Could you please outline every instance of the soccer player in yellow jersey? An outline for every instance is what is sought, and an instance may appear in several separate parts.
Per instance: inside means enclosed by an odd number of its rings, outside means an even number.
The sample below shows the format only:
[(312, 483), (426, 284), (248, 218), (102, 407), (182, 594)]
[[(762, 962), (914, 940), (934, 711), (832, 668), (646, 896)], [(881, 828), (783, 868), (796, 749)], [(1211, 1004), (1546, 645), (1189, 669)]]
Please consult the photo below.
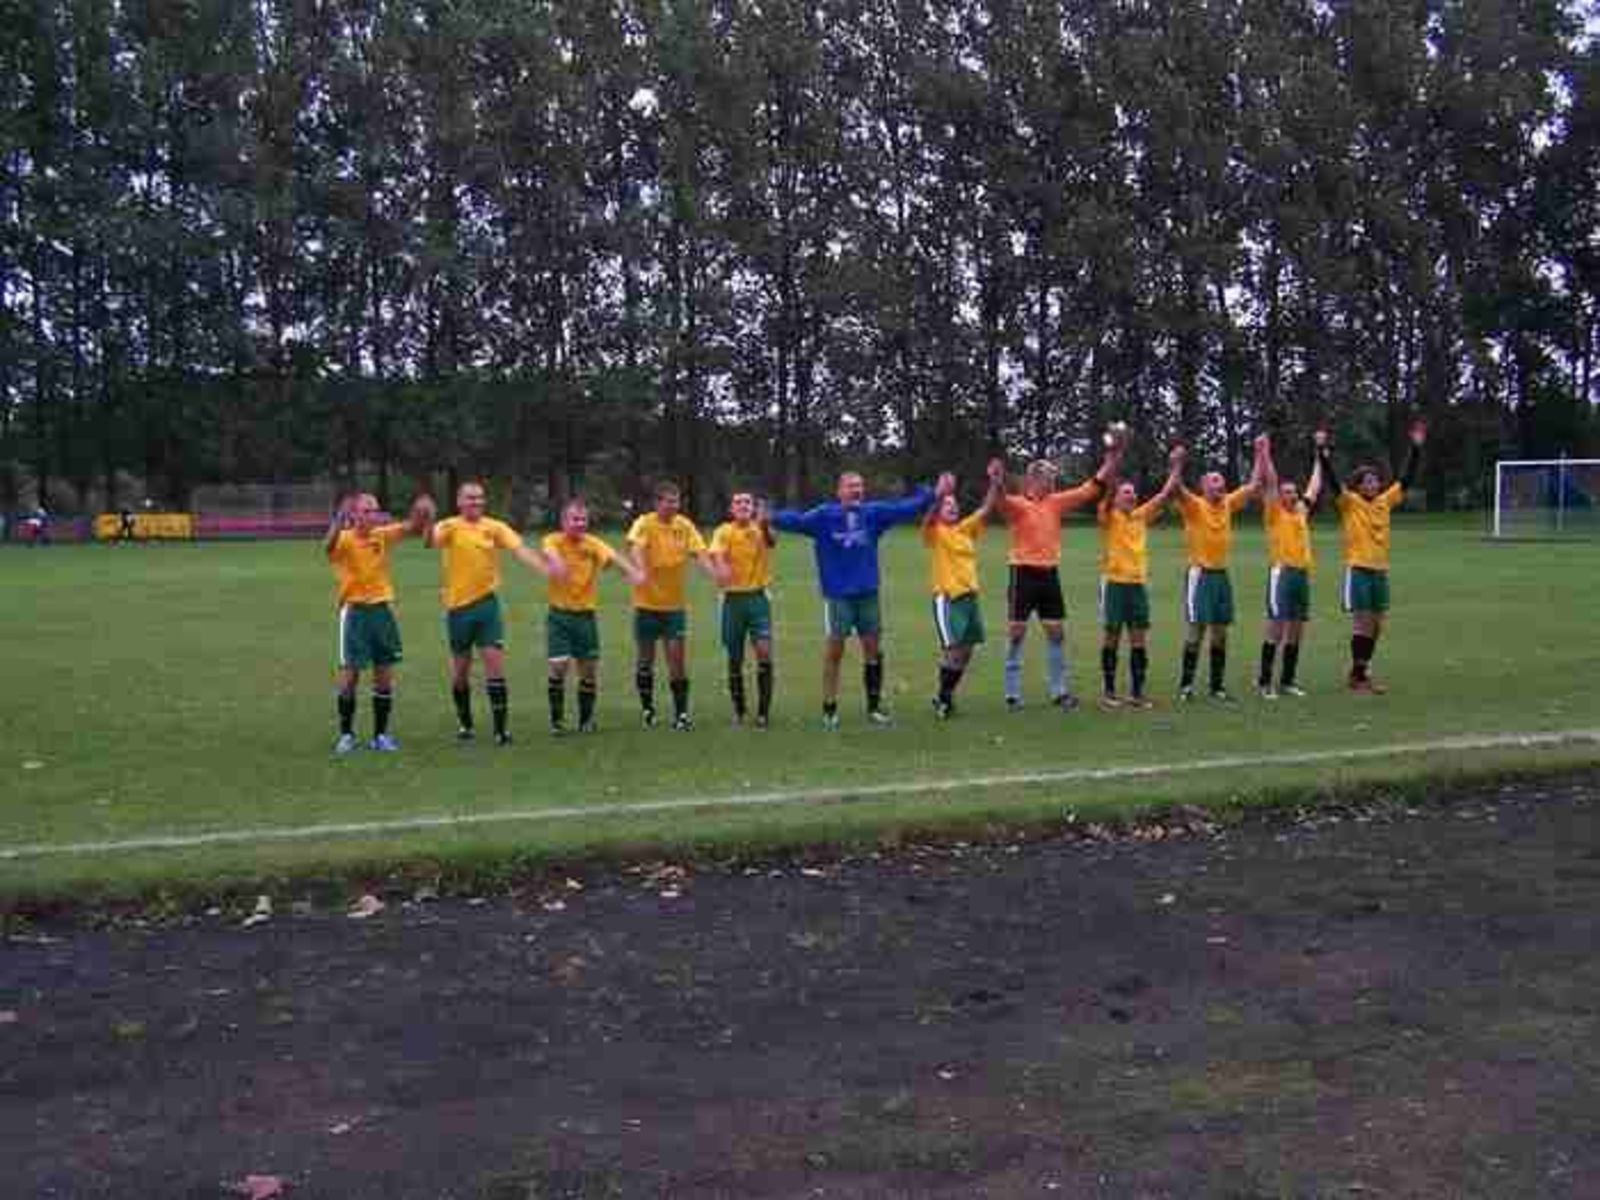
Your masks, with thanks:
[[(1115, 484), (1111, 497), (1099, 507), (1102, 546), (1100, 596), (1100, 614), (1104, 635), (1101, 656), (1103, 682), (1102, 709), (1117, 709), (1125, 704), (1138, 710), (1153, 707), (1145, 692), (1148, 661), (1147, 640), (1149, 624), (1147, 531), (1179, 484), (1187, 450), (1180, 444), (1169, 452), (1169, 475), (1160, 490), (1148, 500), (1139, 504), (1133, 483), (1125, 481)], [(1129, 631), (1130, 694), (1125, 702), (1117, 693), (1116, 684), (1119, 645), (1123, 628)]]
[(433, 500), (420, 495), (413, 504), (408, 522), (378, 524), (379, 506), (375, 497), (364, 493), (347, 497), (339, 507), (323, 541), (323, 549), (336, 577), (339, 607), (338, 734), (334, 752), (342, 756), (358, 748), (353, 728), (360, 671), (370, 666), (373, 672), (371, 749), (390, 753), (400, 748), (388, 731), (392, 709), (393, 667), (403, 657), (400, 633), (390, 606), (395, 594), (388, 560), (392, 546), (407, 535), (421, 533), (434, 514)]
[(466, 482), (457, 491), (457, 516), (434, 524), (427, 530), (427, 545), (442, 551), (443, 602), (446, 612), (446, 629), (451, 658), (450, 681), (458, 722), (457, 740), (470, 741), (474, 736), (470, 681), (473, 648), (479, 649), (497, 744), (506, 745), (512, 742), (508, 727), (508, 691), (504, 671), (504, 622), (498, 592), (500, 581), (498, 551), (505, 550), (531, 569), (545, 576), (556, 575), (564, 568), (541, 552), (527, 548), (519, 534), (507, 524), (485, 515), (486, 493), (480, 482)]
[[(1294, 480), (1279, 477), (1268, 443), (1262, 458), (1263, 522), (1268, 544), (1269, 568), (1266, 595), (1266, 621), (1256, 690), (1263, 699), (1272, 700), (1281, 695), (1299, 697), (1306, 695), (1296, 679), (1304, 623), (1310, 619), (1310, 577), (1314, 562), (1308, 520), (1316, 508), (1323, 484), (1320, 458), (1315, 462), (1303, 495)], [(1273, 685), (1274, 660), (1282, 647), (1281, 673), (1276, 689)]]
[(1101, 500), (1120, 463), (1124, 445), (1122, 438), (1108, 435), (1107, 453), (1095, 476), (1074, 487), (1053, 492), (1058, 472), (1054, 464), (1043, 459), (1032, 462), (1024, 473), (1021, 493), (1004, 494), (998, 507), (1010, 530), (1008, 598), (1008, 647), (1003, 674), (1007, 707), (1013, 710), (1022, 708), (1023, 647), (1030, 619), (1036, 613), (1047, 637), (1047, 681), (1051, 702), (1070, 712), (1078, 703), (1072, 692), (1069, 661), (1065, 641), (1066, 609), (1059, 576), (1062, 523), (1066, 514)]
[(589, 513), (584, 499), (574, 497), (562, 506), (560, 531), (546, 536), (540, 545), (547, 558), (560, 561), (564, 570), (550, 578), (547, 626), (548, 688), (551, 733), (558, 735), (565, 733), (564, 719), (566, 680), (575, 663), (578, 676), (578, 732), (595, 733), (600, 639), (597, 618), (599, 573), (610, 566), (619, 570), (635, 585), (645, 579), (634, 563), (588, 531)]
[(989, 516), (1004, 494), (1004, 464), (997, 458), (988, 464), (988, 489), (980, 508), (962, 519), (953, 476), (940, 478), (933, 505), (923, 519), (922, 538), (930, 553), (930, 584), (935, 625), (942, 655), (933, 709), (941, 721), (955, 714), (953, 696), (976, 647), (985, 641), (979, 598), (977, 546)]
[(1408, 434), (1410, 446), (1399, 480), (1384, 488), (1377, 468), (1367, 465), (1358, 466), (1350, 477), (1348, 488), (1341, 489), (1331, 461), (1331, 443), (1325, 431), (1315, 435), (1326, 484), (1334, 492), (1342, 526), (1346, 569), (1342, 594), (1342, 605), (1352, 618), (1351, 664), (1347, 686), (1357, 694), (1382, 694), (1386, 689), (1371, 678), (1370, 665), (1390, 604), (1389, 579), (1391, 513), (1414, 481), (1427, 431), (1424, 421), (1413, 422)]
[(1262, 439), (1256, 439), (1256, 463), (1250, 480), (1229, 492), (1221, 472), (1211, 471), (1202, 476), (1200, 493), (1191, 492), (1179, 482), (1177, 506), (1183, 522), (1188, 559), (1184, 601), (1186, 633), (1178, 698), (1182, 702), (1192, 701), (1201, 640), (1209, 638), (1210, 696), (1219, 702), (1232, 703), (1224, 683), (1227, 652), (1227, 631), (1234, 618), (1232, 590), (1228, 572), (1233, 516), (1247, 506), (1259, 490)]
[(743, 663), (746, 644), (752, 645), (756, 656), (757, 708), (755, 727), (765, 730), (769, 726), (773, 684), (771, 607), (767, 589), (771, 581), (770, 552), (775, 543), (765, 504), (759, 504), (750, 492), (737, 492), (730, 500), (730, 520), (716, 527), (708, 551), (721, 591), (721, 635), (728, 662), (728, 686), (736, 723), (743, 724), (747, 711)]
[(686, 566), (692, 558), (715, 579), (706, 544), (692, 521), (680, 512), (681, 495), (675, 484), (661, 483), (655, 489), (655, 511), (639, 516), (628, 531), (627, 540), (646, 579), (634, 587), (635, 633), (637, 648), (636, 684), (645, 728), (655, 726), (654, 669), (657, 642), (663, 643), (674, 709), (673, 730), (686, 731), (693, 727), (689, 704), (690, 686), (685, 666), (686, 608)]

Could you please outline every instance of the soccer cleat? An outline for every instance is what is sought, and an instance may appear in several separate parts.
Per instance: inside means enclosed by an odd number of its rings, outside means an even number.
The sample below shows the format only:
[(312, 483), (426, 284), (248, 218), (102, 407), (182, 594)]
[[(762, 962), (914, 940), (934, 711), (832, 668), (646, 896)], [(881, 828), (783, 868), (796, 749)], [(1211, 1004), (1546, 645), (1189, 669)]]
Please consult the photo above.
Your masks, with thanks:
[(1155, 707), (1154, 701), (1147, 697), (1142, 695), (1131, 696), (1127, 701), (1127, 706), (1134, 709), (1141, 710), (1149, 710)]
[(948, 719), (953, 715), (954, 709), (951, 703), (936, 697), (930, 702), (936, 719), (943, 721)]
[(1019, 696), (1005, 696), (1005, 702), (1008, 712), (1020, 712), (1025, 708), (1023, 698)]
[(341, 757), (350, 754), (359, 748), (359, 743), (353, 733), (341, 733), (336, 741), (333, 750), (334, 754)]
[(398, 752), (400, 748), (396, 739), (388, 733), (373, 736), (368, 745), (371, 750), (388, 753)]
[(1053, 700), (1053, 704), (1058, 707), (1064, 712), (1072, 712), (1081, 707), (1080, 702), (1076, 696), (1071, 693), (1064, 693)]
[(694, 727), (693, 718), (689, 713), (686, 712), (675, 715), (671, 724), (671, 729), (678, 732), (685, 732), (692, 731)]
[(1266, 701), (1276, 701), (1279, 697), (1279, 693), (1269, 684), (1258, 684), (1256, 691), (1259, 698)]
[(579, 722), (578, 731), (581, 734), (594, 734), (598, 732), (598, 726), (596, 720), (591, 719)]
[(770, 727), (770, 722), (769, 717), (765, 714), (758, 714), (754, 720), (754, 729), (761, 731), (767, 731)]
[(496, 746), (507, 746), (512, 744), (513, 740), (512, 736), (508, 730), (504, 732), (497, 732), (494, 736)]
[(1187, 704), (1191, 702), (1195, 699), (1195, 689), (1191, 686), (1184, 686), (1179, 689), (1177, 696), (1178, 703)]
[(1099, 700), (1099, 707), (1105, 711), (1113, 711), (1122, 708), (1125, 702), (1118, 696), (1114, 693), (1104, 693)]
[(568, 731), (564, 721), (557, 719), (552, 719), (549, 724), (549, 728), (551, 736), (556, 737), (562, 737), (566, 735)]
[(457, 741), (464, 743), (475, 741), (475, 732), (473, 728), (464, 726), (458, 728), (455, 736)]
[(870, 709), (867, 713), (868, 723), (875, 727), (884, 728), (892, 726), (893, 720), (890, 714), (880, 709)]
[(1234, 697), (1223, 688), (1216, 688), (1210, 690), (1208, 694), (1210, 700), (1216, 703), (1227, 705), (1233, 705), (1237, 703)]
[(1383, 695), (1387, 693), (1387, 687), (1369, 678), (1362, 679), (1352, 679), (1349, 684), (1350, 691), (1357, 694), (1372, 695)]
[(657, 716), (656, 711), (652, 708), (646, 708), (641, 710), (641, 720), (643, 728), (648, 729), (653, 729), (657, 723)]
[(1279, 695), (1295, 698), (1304, 698), (1309, 694), (1306, 690), (1295, 684), (1286, 684), (1279, 687), (1278, 691)]
[(840, 728), (840, 719), (837, 712), (824, 712), (822, 719), (822, 726), (824, 730), (828, 732), (837, 732)]

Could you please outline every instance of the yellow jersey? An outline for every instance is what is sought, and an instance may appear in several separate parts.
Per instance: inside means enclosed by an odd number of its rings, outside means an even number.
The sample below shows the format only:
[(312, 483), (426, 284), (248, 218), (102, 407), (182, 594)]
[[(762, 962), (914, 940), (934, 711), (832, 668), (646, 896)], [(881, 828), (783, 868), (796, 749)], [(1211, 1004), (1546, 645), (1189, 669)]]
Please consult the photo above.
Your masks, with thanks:
[(930, 587), (933, 594), (954, 597), (977, 593), (979, 589), (978, 580), (976, 542), (985, 530), (985, 519), (977, 512), (951, 524), (936, 519), (923, 525), (923, 539), (930, 551)]
[(729, 592), (757, 591), (766, 588), (771, 581), (770, 548), (766, 534), (757, 522), (752, 521), (742, 524), (730, 521), (719, 525), (714, 532), (709, 548), (711, 553), (726, 559), (730, 572), (730, 578), (724, 589)]
[(706, 552), (707, 548), (694, 523), (681, 514), (676, 514), (667, 522), (652, 511), (637, 518), (627, 534), (629, 544), (638, 548), (641, 565), (647, 573), (645, 584), (633, 588), (633, 606), (643, 610), (670, 612), (684, 609), (686, 605), (686, 565), (691, 557)]
[(391, 547), (405, 535), (407, 528), (402, 522), (372, 527), (365, 536), (353, 529), (342, 530), (327, 554), (336, 579), (337, 601), (340, 605), (385, 603), (393, 600), (395, 595), (390, 573), (389, 558)]
[(563, 578), (550, 578), (547, 586), (550, 608), (578, 612), (592, 612), (598, 607), (598, 577), (601, 570), (617, 558), (616, 552), (600, 538), (586, 533), (576, 540), (560, 532), (548, 534), (542, 539), (541, 547), (546, 553), (560, 558), (567, 570)]
[(1105, 581), (1126, 584), (1145, 584), (1148, 576), (1147, 531), (1151, 521), (1157, 514), (1160, 506), (1154, 499), (1123, 513), (1110, 503), (1101, 504), (1099, 511), (1102, 544), (1101, 573)]
[(1263, 522), (1267, 538), (1269, 565), (1297, 568), (1308, 572), (1313, 568), (1314, 558), (1311, 546), (1308, 512), (1304, 503), (1298, 503), (1294, 509), (1286, 508), (1275, 495), (1263, 501)]
[(438, 523), (433, 530), (433, 545), (442, 552), (442, 592), (445, 609), (453, 610), (471, 604), (495, 592), (500, 584), (498, 550), (519, 548), (523, 545), (522, 537), (508, 525), (494, 518), (483, 517), (476, 521), (468, 521), (460, 517), (452, 517)]
[(1341, 491), (1336, 501), (1342, 524), (1345, 560), (1348, 566), (1384, 571), (1389, 567), (1390, 549), (1391, 511), (1402, 502), (1404, 493), (1399, 482), (1394, 482), (1370, 502), (1351, 489)]
[(1065, 514), (1095, 501), (1102, 491), (1099, 481), (1092, 479), (1076, 487), (1048, 494), (1033, 501), (1021, 494), (1008, 494), (1001, 497), (1000, 508), (1011, 530), (1011, 546), (1008, 558), (1009, 565), (1049, 568), (1060, 564), (1062, 522)]
[(1226, 494), (1222, 501), (1213, 504), (1202, 496), (1184, 489), (1178, 491), (1177, 506), (1183, 521), (1189, 564), (1210, 570), (1226, 570), (1231, 547), (1233, 515), (1247, 506), (1251, 495), (1249, 487), (1242, 487)]

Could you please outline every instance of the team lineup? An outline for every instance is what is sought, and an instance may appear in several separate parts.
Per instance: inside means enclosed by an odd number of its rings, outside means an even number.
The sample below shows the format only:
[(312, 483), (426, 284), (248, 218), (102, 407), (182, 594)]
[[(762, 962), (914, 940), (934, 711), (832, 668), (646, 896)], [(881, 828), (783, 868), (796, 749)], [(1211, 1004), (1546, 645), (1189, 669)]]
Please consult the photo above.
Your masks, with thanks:
[[(1427, 428), (1417, 422), (1400, 475), (1386, 484), (1379, 467), (1358, 465), (1340, 486), (1327, 433), (1314, 435), (1311, 474), (1303, 487), (1279, 475), (1267, 435), (1256, 438), (1250, 477), (1231, 491), (1221, 472), (1206, 472), (1193, 492), (1184, 484), (1186, 449), (1173, 446), (1162, 486), (1145, 500), (1121, 473), (1129, 436), (1121, 424), (1105, 434), (1106, 455), (1092, 478), (1059, 491), (1055, 464), (1035, 460), (1012, 491), (1001, 459), (990, 461), (981, 505), (963, 515), (951, 473), (894, 501), (868, 500), (862, 474), (841, 474), (834, 499), (806, 510), (770, 510), (750, 492), (737, 493), (708, 543), (680, 507), (680, 492), (670, 483), (655, 488), (654, 509), (633, 521), (621, 551), (589, 532), (589, 511), (582, 497), (564, 502), (558, 528), (531, 547), (513, 527), (486, 514), (486, 490), (473, 481), (458, 488), (455, 516), (440, 520), (431, 497), (418, 496), (405, 522), (383, 522), (376, 497), (359, 493), (342, 501), (323, 542), (339, 596), (336, 754), (400, 748), (390, 729), (395, 667), (403, 657), (389, 557), (400, 540), (413, 535), (440, 553), (450, 687), (460, 741), (477, 737), (471, 685), (474, 657), (479, 662), (496, 744), (511, 743), (499, 556), (504, 552), (547, 580), (547, 695), (551, 733), (567, 733), (568, 679), (576, 676), (576, 731), (595, 732), (599, 677), (599, 576), (609, 567), (631, 585), (638, 702), (644, 727), (657, 725), (656, 663), (665, 662), (675, 731), (694, 728), (686, 659), (688, 571), (702, 569), (718, 589), (729, 698), (736, 723), (769, 727), (774, 693), (771, 554), (781, 533), (812, 541), (826, 631), (822, 668), (822, 727), (837, 730), (843, 654), (853, 637), (860, 651), (867, 722), (891, 724), (885, 705), (878, 542), (895, 525), (920, 522), (939, 659), (933, 711), (940, 720), (954, 716), (957, 690), (984, 636), (977, 545), (991, 521), (1002, 520), (1009, 530), (1005, 704), (1023, 707), (1024, 646), (1035, 617), (1044, 634), (1048, 700), (1067, 712), (1079, 707), (1065, 636), (1066, 608), (1059, 570), (1063, 519), (1076, 509), (1096, 508), (1100, 542), (1101, 708), (1150, 709), (1147, 530), (1170, 503), (1181, 519), (1187, 559), (1178, 703), (1194, 701), (1202, 644), (1207, 648), (1208, 698), (1234, 704), (1226, 685), (1229, 628), (1235, 621), (1229, 563), (1235, 517), (1259, 498), (1268, 549), (1265, 619), (1256, 691), (1264, 700), (1304, 696), (1297, 674), (1303, 633), (1310, 614), (1311, 516), (1330, 494), (1342, 529), (1344, 569), (1341, 604), (1351, 621), (1348, 689), (1369, 696), (1384, 691), (1369, 671), (1389, 606), (1390, 517), (1414, 481)], [(370, 671), (372, 735), (364, 744), (355, 733), (359, 681)], [(1127, 688), (1119, 690), (1119, 660), (1124, 633), (1128, 644)], [(753, 715), (747, 690), (746, 652), (755, 659)]]

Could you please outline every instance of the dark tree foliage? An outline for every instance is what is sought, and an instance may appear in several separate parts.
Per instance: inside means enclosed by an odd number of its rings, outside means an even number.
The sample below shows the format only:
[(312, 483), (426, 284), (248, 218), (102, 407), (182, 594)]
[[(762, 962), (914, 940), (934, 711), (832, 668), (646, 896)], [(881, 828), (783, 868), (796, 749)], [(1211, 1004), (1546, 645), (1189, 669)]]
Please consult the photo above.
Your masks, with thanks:
[(1555, 0), (1055, 0), (827, 0), (759, 5), (721, 0), (23, 0), (0, 14), (0, 508), (39, 496), (60, 505), (109, 506), (146, 496), (182, 506), (201, 483), (329, 478), (390, 496), (482, 475), (519, 519), (580, 488), (614, 500), (670, 475), (704, 511), (743, 485), (791, 498), (814, 494), (846, 459), (891, 482), (949, 465), (972, 477), (990, 452), (1087, 459), (1106, 420), (1132, 422), (1146, 469), (1178, 438), (1235, 472), (1258, 429), (1279, 437), (1286, 467), (1305, 466), (1305, 435), (1324, 422), (1363, 455), (1396, 450), (1411, 416), (1433, 420), (1428, 503), (1475, 503), (1493, 458), (1600, 452), (1595, 365), (1600, 313), (1600, 34), (1592, 7)]

